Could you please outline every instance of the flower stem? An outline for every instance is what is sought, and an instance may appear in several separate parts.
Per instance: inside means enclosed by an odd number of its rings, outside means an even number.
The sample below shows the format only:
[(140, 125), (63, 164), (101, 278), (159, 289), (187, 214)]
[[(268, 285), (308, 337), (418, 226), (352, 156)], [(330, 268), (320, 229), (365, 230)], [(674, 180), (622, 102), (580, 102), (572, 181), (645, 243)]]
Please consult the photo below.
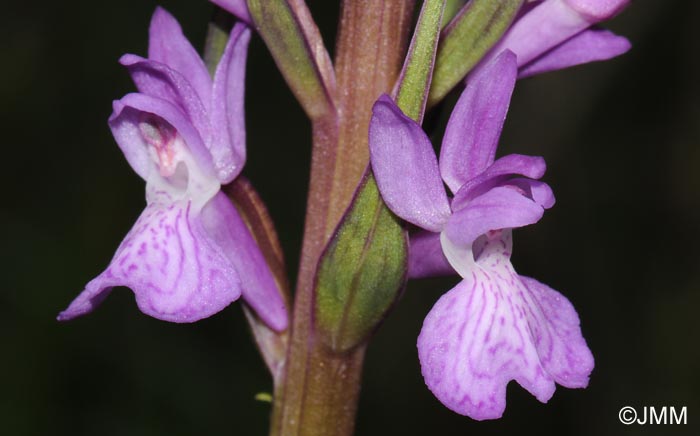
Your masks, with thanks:
[(314, 120), (311, 176), (303, 245), (295, 298), (291, 335), (282, 383), (276, 387), (271, 432), (273, 436), (299, 436), (306, 435), (347, 436), (353, 433), (356, 410), (359, 397), (362, 367), (366, 346), (362, 345), (343, 353), (332, 352), (314, 337), (313, 315), (314, 311), (314, 282), (319, 257), (348, 206), (369, 162), (368, 129), (372, 105), (382, 93), (390, 92), (399, 74), (406, 48), (414, 2), (405, 0), (344, 0), (339, 27), (336, 63), (337, 91), (337, 112)]

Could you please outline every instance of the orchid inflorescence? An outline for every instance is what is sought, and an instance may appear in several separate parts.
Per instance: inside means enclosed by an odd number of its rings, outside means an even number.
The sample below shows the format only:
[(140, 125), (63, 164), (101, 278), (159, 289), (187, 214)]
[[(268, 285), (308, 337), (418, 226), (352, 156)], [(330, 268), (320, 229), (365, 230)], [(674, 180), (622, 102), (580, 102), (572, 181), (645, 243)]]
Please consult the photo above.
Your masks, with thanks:
[[(552, 190), (544, 181), (545, 159), (516, 153), (496, 158), (499, 139), (517, 79), (616, 56), (631, 48), (626, 39), (594, 26), (625, 9), (628, 0), (468, 1), (442, 29), (445, 1), (425, 0), (397, 81), (371, 97), (372, 105), (361, 108), (365, 122), (360, 156), (345, 156), (363, 171), (353, 180), (335, 180), (344, 163), (337, 144), (347, 117), (332, 65), (304, 1), (211, 0), (237, 18), (211, 73), (172, 15), (158, 7), (152, 17), (147, 58), (129, 54), (120, 58), (139, 90), (114, 102), (109, 127), (132, 169), (146, 182), (146, 207), (117, 250), (111, 262), (57, 318), (67, 321), (92, 311), (117, 286), (132, 289), (141, 312), (164, 321), (188, 323), (212, 316), (242, 296), (257, 344), (273, 374), (275, 383), (274, 434), (326, 434), (313, 429), (290, 430), (305, 412), (298, 379), (312, 363), (346, 364), (362, 354), (372, 335), (398, 299), (406, 279), (457, 274), (462, 280), (437, 301), (426, 317), (418, 341), (418, 356), (426, 385), (445, 407), (478, 420), (500, 418), (506, 408), (506, 386), (512, 379), (544, 403), (552, 397), (556, 383), (569, 388), (586, 388), (594, 363), (572, 304), (560, 293), (534, 279), (517, 274), (511, 263), (514, 229), (536, 223), (555, 202)], [(314, 154), (319, 170), (312, 169), (312, 183), (328, 184), (327, 199), (309, 199), (309, 214), (326, 213), (325, 226), (307, 225), (305, 239), (322, 242), (305, 244), (297, 292), (293, 302), (273, 249), (278, 244), (264, 207), (241, 174), (246, 158), (244, 87), (246, 55), (253, 30), (259, 33), (314, 126)], [(447, 124), (438, 156), (421, 124), (425, 111), (437, 106), (449, 92), (461, 92)], [(351, 185), (351, 195), (339, 200), (331, 186)], [(238, 189), (254, 194), (250, 202), (230, 194)], [(336, 434), (352, 432), (341, 425)], [(310, 188), (322, 193), (324, 185)], [(314, 177), (314, 170), (329, 177)]]

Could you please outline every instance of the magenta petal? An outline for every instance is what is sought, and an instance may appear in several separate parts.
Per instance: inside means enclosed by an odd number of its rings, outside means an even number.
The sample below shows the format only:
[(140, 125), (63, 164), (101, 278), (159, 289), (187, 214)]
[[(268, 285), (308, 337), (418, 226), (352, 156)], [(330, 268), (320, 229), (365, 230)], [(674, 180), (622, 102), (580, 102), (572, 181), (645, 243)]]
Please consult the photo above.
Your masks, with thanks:
[(530, 10), (516, 21), (505, 34), (501, 40), (482, 61), (480, 65), (504, 50), (511, 50), (517, 57), (518, 66), (523, 66), (548, 50), (589, 27), (594, 23), (590, 22), (583, 16), (567, 4), (566, 0), (544, 0)]
[(514, 175), (522, 175), (531, 178), (538, 179), (542, 177), (546, 170), (546, 164), (543, 158), (516, 154), (511, 154), (498, 159), (484, 171), (475, 177), (469, 180), (459, 188), (452, 202), (452, 210), (460, 210), (467, 202), (474, 198), (495, 187), (503, 184)]
[(156, 116), (169, 124), (182, 137), (188, 148), (196, 160), (199, 167), (206, 174), (215, 174), (210, 154), (204, 145), (199, 133), (186, 116), (180, 109), (168, 101), (142, 94), (128, 94), (121, 99), (113, 103), (114, 110), (108, 122), (114, 137), (129, 163), (137, 174), (146, 180), (150, 172), (155, 168), (148, 151), (148, 144), (142, 134), (141, 124), (150, 122), (151, 116)]
[(217, 5), (223, 9), (229, 12), (241, 20), (250, 23), (252, 22), (246, 2), (246, 0), (209, 0), (213, 3)]
[(515, 380), (543, 402), (549, 401), (555, 390), (555, 385), (540, 363), (525, 315), (529, 309), (521, 296), (526, 290), (512, 269), (504, 269), (491, 273), (477, 267), (471, 276), (467, 277), (454, 288), (439, 299), (425, 319), (417, 344), (422, 373), (427, 386), (440, 401), (451, 410), (478, 420), (501, 418), (506, 406), (506, 387), (510, 380)]
[(570, 388), (582, 388), (587, 386), (590, 374), (594, 367), (594, 359), (581, 332), (579, 318), (573, 306), (563, 295), (556, 291), (532, 278), (520, 276), (521, 281), (525, 285), (529, 292), (528, 296), (533, 298), (530, 303), (529, 322), (542, 365), (558, 384)]
[(543, 182), (535, 180), (521, 178), (509, 179), (508, 184), (520, 188), (528, 198), (530, 198), (545, 209), (551, 208), (555, 203), (555, 197), (550, 186)]
[(261, 252), (241, 217), (230, 201), (222, 192), (218, 192), (208, 205), (202, 211), (202, 223), (209, 237), (216, 242), (231, 263), (235, 268), (240, 279), (241, 291), (244, 299), (257, 313), (266, 324), (276, 331), (283, 331), (288, 325), (287, 310), (274, 278)]
[(593, 367), (593, 358), (581, 333), (577, 314), (567, 299), (557, 292), (532, 279), (519, 276), (514, 270), (509, 259), (512, 247), (510, 232), (497, 232), (488, 236), (475, 263), (465, 265), (464, 280), (449, 292), (441, 297), (425, 319), (418, 341), (418, 349), (422, 372), (427, 385), (440, 401), (452, 410), (478, 420), (500, 418), (505, 408), (506, 387), (510, 380), (515, 380), (539, 400), (546, 403), (553, 394), (556, 382), (566, 387), (577, 388), (586, 386)]
[(603, 29), (590, 29), (580, 33), (540, 56), (521, 68), (518, 77), (523, 78), (546, 72), (558, 70), (585, 63), (610, 59), (626, 52), (631, 48), (630, 42), (625, 38)]
[(162, 63), (145, 59), (135, 55), (127, 54), (120, 59), (120, 63), (126, 66), (139, 92), (154, 97), (168, 101), (179, 107), (189, 118), (202, 137), (203, 142), (207, 143), (210, 135), (210, 126), (207, 111), (198, 94), (184, 76)]
[(454, 194), (466, 182), (480, 173), (493, 162), (498, 142), (509, 105), (517, 74), (517, 68), (515, 56), (507, 50), (470, 78), (466, 88), (455, 107), (447, 125), (440, 155), (440, 171), (445, 182)]
[(582, 16), (586, 18), (590, 23), (595, 23), (612, 18), (628, 6), (631, 0), (564, 0), (569, 6)]
[(518, 188), (514, 186), (498, 186), (473, 199), (460, 209), (456, 211), (449, 220), (445, 229), (446, 235), (453, 244), (460, 246), (468, 246), (481, 235), (493, 230), (522, 227), (539, 221), (544, 212), (544, 208), (528, 197)]
[(214, 76), (212, 110), (211, 117), (212, 125), (216, 127), (210, 148), (220, 181), (224, 184), (233, 180), (241, 171), (246, 159), (246, 137), (244, 113), (244, 107), (245, 73), (247, 50), (251, 32), (245, 25), (238, 22), (231, 31), (230, 37)]
[(203, 226), (200, 217), (190, 201), (171, 203), (166, 196), (161, 196), (146, 208), (120, 246), (106, 271), (90, 282), (85, 289), (57, 319), (68, 320), (89, 312), (116, 286), (125, 286), (133, 289), (139, 309), (144, 313), (162, 320), (174, 322), (193, 322), (217, 313), (239, 297), (241, 292), (237, 273), (220, 249), (210, 238)]
[(440, 240), (440, 234), (426, 231), (419, 231), (410, 235), (409, 262), (408, 277), (412, 279), (441, 276), (457, 274), (449, 263), (443, 252)]
[(208, 71), (203, 61), (197, 52), (184, 35), (178, 22), (171, 14), (161, 7), (157, 7), (152, 17), (149, 32), (149, 39), (148, 58), (165, 64), (185, 77), (195, 90), (204, 104), (208, 105), (211, 101), (211, 92), (212, 82)]
[(374, 105), (369, 130), (369, 143), (372, 167), (381, 194), (388, 207), (401, 218), (427, 230), (440, 231), (450, 214), (448, 199), (439, 173), (437, 161), (430, 141), (421, 128), (416, 122), (405, 116), (392, 100), (383, 94)]

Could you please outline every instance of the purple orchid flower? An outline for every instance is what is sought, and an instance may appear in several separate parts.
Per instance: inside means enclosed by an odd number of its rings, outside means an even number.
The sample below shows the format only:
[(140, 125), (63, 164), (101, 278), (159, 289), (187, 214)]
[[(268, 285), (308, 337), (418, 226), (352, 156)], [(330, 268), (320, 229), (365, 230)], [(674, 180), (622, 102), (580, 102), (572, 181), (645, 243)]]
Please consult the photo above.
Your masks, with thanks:
[[(546, 172), (543, 158), (512, 154), (495, 160), (495, 152), (517, 75), (517, 59), (511, 51), (505, 51), (472, 78), (460, 98), (448, 123), (438, 163), (429, 140), (418, 124), (403, 114), (388, 96), (381, 97), (374, 106), (369, 135), (372, 167), (381, 194), (389, 208), (400, 217), (424, 230), (411, 238), (409, 274), (413, 277), (430, 275), (450, 269), (462, 276), (462, 281), (440, 298), (425, 319), (418, 341), (419, 359), (426, 384), (441, 402), (454, 411), (478, 420), (499, 418), (505, 409), (506, 385), (513, 379), (544, 403), (554, 394), (555, 382), (570, 388), (586, 387), (594, 361), (580, 330), (578, 317), (570, 302), (561, 294), (536, 280), (518, 275), (510, 262), (512, 244), (511, 229), (535, 223), (555, 201), (549, 185), (537, 180)], [(450, 202), (442, 181), (455, 193)]]
[(538, 0), (527, 3), (519, 17), (499, 42), (480, 63), (474, 71), (486, 65), (500, 53), (507, 49), (516, 54), (520, 78), (565, 68), (589, 62), (606, 60), (627, 52), (631, 46), (628, 40), (609, 31), (593, 27), (598, 23), (612, 18), (628, 6), (630, 0)]
[(114, 102), (114, 111), (109, 120), (112, 133), (134, 171), (146, 181), (146, 208), (121, 244), (107, 269), (87, 284), (85, 290), (58, 316), (58, 320), (68, 320), (92, 311), (117, 285), (132, 288), (140, 311), (159, 319), (175, 322), (193, 322), (217, 313), (241, 296), (272, 329), (283, 330), (287, 325), (287, 311), (263, 256), (237, 210), (220, 190), (221, 185), (232, 181), (240, 174), (246, 158), (243, 105), (245, 64), (250, 32), (244, 24), (236, 24), (212, 80), (202, 60), (184, 35), (177, 21), (165, 9), (157, 8), (151, 21), (148, 60), (128, 53), (119, 60), (129, 71), (139, 91)]

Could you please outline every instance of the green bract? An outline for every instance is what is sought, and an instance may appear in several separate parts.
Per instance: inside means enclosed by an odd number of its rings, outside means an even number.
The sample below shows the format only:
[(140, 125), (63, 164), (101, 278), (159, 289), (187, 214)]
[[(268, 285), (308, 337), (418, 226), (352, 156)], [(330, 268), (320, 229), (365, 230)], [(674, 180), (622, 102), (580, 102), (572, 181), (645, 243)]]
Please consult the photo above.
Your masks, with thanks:
[(293, 10), (286, 0), (249, 0), (248, 7), (257, 30), (265, 42), (282, 74), (309, 117), (314, 120), (326, 113), (333, 107), (332, 94), (334, 85), (331, 62), (323, 46), (319, 32), (310, 17), (305, 14), (299, 15), (299, 10)]
[(316, 331), (323, 342), (335, 351), (346, 351), (363, 342), (381, 321), (396, 299), (405, 281), (407, 258), (407, 239), (398, 220), (382, 201), (373, 177), (368, 174), (358, 190), (353, 202), (321, 259), (316, 278), (316, 305), (315, 309)]
[(457, 15), (444, 30), (439, 44), (433, 75), (433, 79), (428, 100), (429, 107), (437, 103), (472, 69), (494, 44), (498, 41), (508, 28), (522, 4), (524, 0), (471, 0)]

